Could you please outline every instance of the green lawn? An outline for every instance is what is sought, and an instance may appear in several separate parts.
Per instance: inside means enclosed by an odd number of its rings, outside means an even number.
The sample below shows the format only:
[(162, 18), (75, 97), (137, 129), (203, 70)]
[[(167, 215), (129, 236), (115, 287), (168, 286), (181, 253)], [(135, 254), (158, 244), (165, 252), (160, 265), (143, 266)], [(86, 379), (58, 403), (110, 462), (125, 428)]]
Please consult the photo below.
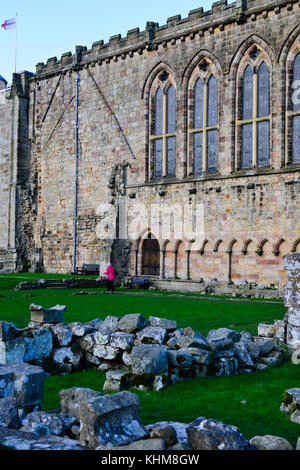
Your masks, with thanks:
[[(26, 326), (29, 320), (29, 307), (32, 302), (49, 308), (57, 304), (68, 305), (64, 320), (67, 323), (75, 321), (83, 322), (97, 318), (104, 318), (108, 315), (122, 316), (128, 313), (141, 313), (147, 317), (151, 315), (169, 318), (177, 321), (179, 327), (191, 326), (206, 335), (209, 330), (221, 327), (229, 327), (240, 331), (245, 330), (256, 335), (258, 323), (263, 321), (272, 322), (276, 319), (282, 319), (286, 310), (282, 302), (237, 302), (226, 298), (213, 300), (202, 296), (181, 296), (155, 295), (151, 293), (137, 294), (123, 290), (117, 295), (103, 295), (100, 290), (90, 289), (99, 295), (72, 295), (77, 291), (64, 289), (52, 290), (16, 291), (9, 290), (22, 280), (16, 278), (22, 275), (0, 276), (0, 293), (5, 297), (0, 297), (0, 319), (15, 323), (20, 327)], [(229, 377), (216, 377), (182, 382), (159, 392), (144, 393), (136, 392), (140, 400), (140, 415), (143, 423), (148, 424), (164, 420), (178, 421), (188, 423), (200, 416), (217, 419), (236, 426), (249, 438), (255, 435), (272, 434), (287, 438), (295, 448), (300, 431), (299, 426), (291, 423), (280, 414), (279, 407), (283, 393), (287, 388), (300, 387), (299, 366), (288, 362), (281, 367), (248, 375)], [(46, 377), (44, 409), (49, 410), (59, 406), (58, 394), (59, 390), (76, 386), (91, 388), (102, 391), (105, 375), (95, 370), (91, 370), (59, 377)], [(27, 278), (47, 276), (31, 274)], [(241, 400), (246, 400), (248, 404), (241, 404)]]
[[(264, 321), (271, 321), (283, 318), (285, 310), (282, 302), (265, 303), (257, 301), (251, 302), (231, 300), (226, 298), (213, 300), (204, 296), (181, 296), (169, 295), (165, 292), (162, 296), (154, 293), (140, 292), (136, 295), (131, 291), (127, 294), (125, 289), (119, 290), (120, 294), (112, 295), (102, 295), (100, 289), (86, 289), (84, 290), (96, 292), (100, 295), (73, 295), (79, 289), (49, 289), (26, 291), (16, 291), (10, 290), (20, 281), (15, 274), (10, 277), (0, 275), (0, 295), (5, 296), (0, 298), (0, 319), (12, 322), (21, 327), (25, 327), (30, 319), (29, 306), (33, 303), (49, 308), (57, 304), (68, 306), (64, 319), (66, 323), (77, 321), (85, 322), (98, 317), (103, 318), (108, 315), (122, 316), (128, 313), (141, 313), (147, 317), (151, 315), (166, 317), (177, 321), (179, 327), (190, 326), (199, 330), (205, 335), (210, 329), (222, 327), (232, 327), (240, 331), (246, 330), (253, 334), (257, 334), (257, 323)], [(38, 275), (31, 273), (31, 278)], [(45, 273), (39, 277), (45, 277)], [(24, 276), (23, 272), (20, 276)]]
[[(289, 441), (295, 449), (300, 432), (299, 425), (290, 423), (288, 419), (282, 416), (279, 409), (283, 393), (286, 389), (300, 386), (299, 373), (299, 366), (287, 363), (279, 368), (271, 368), (266, 371), (239, 376), (225, 377), (216, 377), (186, 381), (178, 383), (173, 386), (159, 392), (151, 392), (147, 393), (134, 391), (138, 396), (140, 403), (140, 418), (144, 425), (150, 424), (160, 421), (174, 421), (188, 423), (201, 416), (216, 419), (238, 427), (243, 434), (249, 439), (257, 435), (264, 435), (269, 434), (283, 437)], [(59, 407), (59, 391), (73, 387), (87, 387), (101, 392), (106, 375), (95, 370), (71, 374), (60, 377), (46, 377), (45, 384), (45, 391), (44, 410), (51, 410)], [(245, 399), (248, 404), (241, 404)]]

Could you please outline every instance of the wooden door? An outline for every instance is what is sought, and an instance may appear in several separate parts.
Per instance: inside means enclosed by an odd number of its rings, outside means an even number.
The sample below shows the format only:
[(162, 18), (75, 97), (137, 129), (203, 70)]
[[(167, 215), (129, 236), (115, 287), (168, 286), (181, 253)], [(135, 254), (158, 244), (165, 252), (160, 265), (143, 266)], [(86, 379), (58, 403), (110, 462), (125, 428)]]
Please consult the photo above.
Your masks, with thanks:
[(160, 251), (159, 244), (157, 240), (152, 238), (149, 238), (144, 241), (143, 246), (143, 275), (150, 275), (159, 276), (160, 266)]

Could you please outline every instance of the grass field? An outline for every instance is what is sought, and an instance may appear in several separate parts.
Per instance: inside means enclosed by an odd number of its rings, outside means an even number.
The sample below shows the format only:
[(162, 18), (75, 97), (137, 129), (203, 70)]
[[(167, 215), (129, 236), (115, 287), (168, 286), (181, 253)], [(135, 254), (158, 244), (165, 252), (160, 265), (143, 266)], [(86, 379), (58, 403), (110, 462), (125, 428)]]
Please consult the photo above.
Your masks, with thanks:
[[(100, 290), (91, 289), (99, 295), (73, 295), (77, 290), (57, 289), (26, 291), (14, 291), (10, 290), (24, 277), (30, 279), (46, 275), (22, 275), (0, 276), (0, 319), (15, 323), (20, 327), (26, 326), (29, 320), (29, 307), (32, 302), (49, 308), (57, 304), (66, 305), (65, 323), (76, 321), (84, 322), (96, 318), (104, 318), (108, 315), (122, 316), (128, 313), (141, 313), (147, 317), (151, 315), (169, 318), (177, 321), (179, 327), (191, 326), (206, 335), (209, 330), (221, 327), (229, 327), (240, 331), (245, 330), (256, 336), (258, 323), (263, 321), (272, 322), (276, 319), (282, 319), (286, 310), (281, 302), (238, 301), (190, 296), (157, 295), (150, 293), (137, 293), (121, 290), (115, 295), (103, 295)], [(299, 426), (291, 423), (280, 414), (279, 407), (283, 393), (287, 388), (300, 387), (300, 366), (289, 362), (278, 368), (274, 368), (248, 375), (228, 377), (216, 377), (182, 382), (159, 392), (142, 393), (136, 392), (140, 400), (140, 414), (143, 424), (149, 424), (158, 421), (178, 421), (188, 423), (200, 416), (217, 419), (236, 426), (249, 438), (258, 435), (271, 434), (287, 438), (294, 447), (300, 434)], [(75, 386), (87, 387), (102, 391), (105, 375), (95, 370), (91, 370), (58, 377), (46, 377), (44, 409), (49, 410), (59, 407), (58, 391)], [(57, 279), (59, 275), (50, 275)], [(244, 399), (247, 403), (241, 404)]]

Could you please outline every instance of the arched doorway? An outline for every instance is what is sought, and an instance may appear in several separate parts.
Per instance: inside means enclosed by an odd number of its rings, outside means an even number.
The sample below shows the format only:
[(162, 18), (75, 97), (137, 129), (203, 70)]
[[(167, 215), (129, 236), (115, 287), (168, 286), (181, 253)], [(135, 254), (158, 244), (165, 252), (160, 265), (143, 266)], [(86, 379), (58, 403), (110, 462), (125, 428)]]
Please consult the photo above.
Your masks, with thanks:
[(142, 254), (142, 275), (150, 275), (159, 276), (160, 272), (160, 247), (157, 239), (151, 234), (149, 234), (148, 238), (145, 239), (143, 243)]

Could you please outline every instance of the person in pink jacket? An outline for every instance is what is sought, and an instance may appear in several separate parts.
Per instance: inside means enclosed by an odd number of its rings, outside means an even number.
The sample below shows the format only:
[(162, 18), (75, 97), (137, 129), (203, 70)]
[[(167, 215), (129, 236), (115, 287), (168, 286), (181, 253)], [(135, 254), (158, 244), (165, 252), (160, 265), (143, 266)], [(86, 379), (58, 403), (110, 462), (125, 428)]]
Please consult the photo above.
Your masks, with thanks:
[(115, 275), (115, 268), (109, 263), (106, 271), (104, 274), (108, 276), (107, 287), (107, 292), (109, 292), (114, 293), (115, 291), (114, 285)]

